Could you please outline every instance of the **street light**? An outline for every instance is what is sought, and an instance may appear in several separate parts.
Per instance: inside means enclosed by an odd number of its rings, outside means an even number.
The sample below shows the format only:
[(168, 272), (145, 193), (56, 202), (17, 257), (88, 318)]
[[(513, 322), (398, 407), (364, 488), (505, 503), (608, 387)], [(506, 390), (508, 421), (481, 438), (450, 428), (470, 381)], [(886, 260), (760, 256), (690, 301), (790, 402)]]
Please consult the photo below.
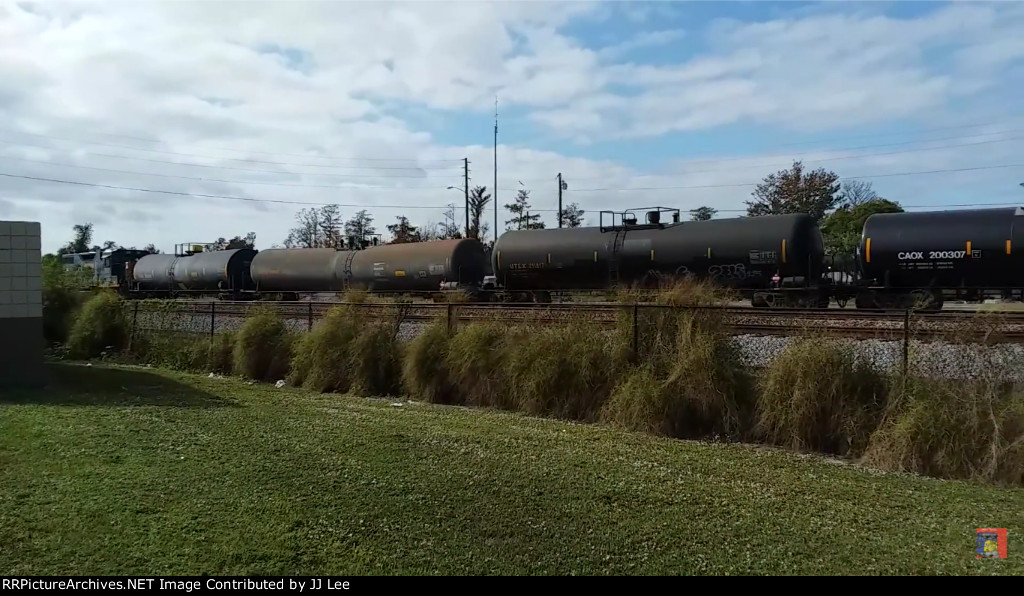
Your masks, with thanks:
[(466, 232), (467, 239), (469, 235), (469, 194), (467, 188), (460, 187), (456, 186), (447, 186), (447, 189), (452, 190), (461, 190), (464, 195), (465, 220)]

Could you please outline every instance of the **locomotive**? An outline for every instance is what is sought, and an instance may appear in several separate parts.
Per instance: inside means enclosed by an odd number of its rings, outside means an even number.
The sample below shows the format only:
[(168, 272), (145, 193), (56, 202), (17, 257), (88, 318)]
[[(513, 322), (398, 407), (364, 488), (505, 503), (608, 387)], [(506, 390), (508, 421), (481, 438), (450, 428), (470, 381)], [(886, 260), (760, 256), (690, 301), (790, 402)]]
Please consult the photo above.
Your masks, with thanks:
[[(851, 298), (858, 309), (914, 308), (937, 311), (949, 297), (978, 301), (991, 295), (1024, 300), (1024, 290), (1014, 267), (1013, 246), (1024, 243), (1024, 208), (876, 214), (867, 218), (849, 271), (835, 271), (828, 264), (821, 232), (813, 217), (803, 213), (680, 222), (679, 210), (656, 207), (617, 212), (602, 210), (598, 227), (507, 231), (489, 251), (475, 238), (400, 244), (349, 242), (347, 249), (315, 248), (253, 250), (249, 248), (203, 252), (199, 246), (170, 255), (147, 254), (125, 266), (120, 287), (130, 297), (173, 297), (212, 294), (227, 300), (295, 300), (304, 295), (357, 289), (380, 294), (411, 294), (429, 297), (451, 291), (466, 293), (471, 301), (551, 301), (551, 293), (610, 289), (619, 285), (650, 287), (679, 276), (706, 277), (747, 297), (754, 307), (827, 307), (832, 299), (843, 307)], [(644, 222), (638, 221), (637, 211), (643, 211)]]

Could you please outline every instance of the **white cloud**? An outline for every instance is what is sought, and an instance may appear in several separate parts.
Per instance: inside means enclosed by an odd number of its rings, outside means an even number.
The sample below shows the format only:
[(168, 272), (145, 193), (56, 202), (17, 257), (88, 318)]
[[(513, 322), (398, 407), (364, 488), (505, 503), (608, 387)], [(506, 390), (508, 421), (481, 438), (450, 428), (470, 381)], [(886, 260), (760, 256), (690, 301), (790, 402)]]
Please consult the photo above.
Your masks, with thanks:
[[(668, 131), (702, 129), (743, 120), (827, 131), (841, 121), (846, 128), (937, 110), (951, 114), (950, 101), (1000, 88), (999, 76), (1024, 56), (1019, 34), (1023, 14), (1018, 6), (957, 5), (911, 21), (827, 13), (757, 24), (722, 23), (704, 32), (669, 29), (656, 22), (666, 8), (654, 5), (610, 9), (607, 4), (518, 2), (502, 3), (267, 2), (59, 3), (22, 4), (0, 3), (0, 172), (26, 177), (297, 203), (293, 205), (172, 195), (0, 177), (0, 217), (42, 220), (46, 251), (66, 242), (73, 224), (91, 219), (96, 225), (96, 240), (162, 247), (255, 231), (260, 249), (283, 240), (301, 203), (339, 203), (347, 217), (363, 206), (373, 212), (381, 230), (401, 213), (422, 224), (441, 221), (442, 205), (463, 199), (446, 185), (462, 186), (461, 157), (471, 159), (472, 185), (492, 186), (490, 130), (480, 131), (482, 145), (450, 148), (398, 116), (398, 107), (489, 112), (496, 92), (504, 105), (528, 109), (548, 129), (582, 140), (661, 135)], [(553, 224), (557, 198), (556, 173), (563, 172), (570, 188), (564, 200), (581, 202), (595, 224), (599, 209), (661, 204), (688, 209), (707, 204), (723, 209), (741, 209), (752, 188), (732, 185), (756, 181), (801, 155), (784, 149), (743, 160), (675, 163), (662, 175), (639, 172), (613, 160), (572, 159), (551, 151), (502, 145), (499, 154), (499, 224), (520, 180), (531, 188), (535, 206)], [(820, 163), (846, 175), (1012, 162), (1019, 152), (1006, 143)], [(651, 30), (592, 49), (560, 32), (565, 24), (583, 19), (613, 24), (617, 15), (651, 23)], [(705, 36), (705, 53), (664, 67), (618, 62), (630, 49), (659, 45), (671, 58), (674, 42)], [(912, 187), (893, 177), (875, 185), (883, 193)], [(954, 52), (950, 61), (937, 63), (926, 55), (939, 45)], [(850, 152), (804, 154), (807, 164)], [(943, 186), (955, 187), (956, 174), (941, 176)], [(484, 220), (493, 226), (492, 204)]]
[[(578, 126), (600, 117), (608, 120), (604, 133), (612, 137), (654, 136), (672, 131), (699, 130), (736, 122), (781, 124), (800, 131), (829, 130), (840, 117), (846, 126), (882, 123), (942, 108), (952, 101), (999, 83), (1002, 68), (1024, 56), (1020, 33), (1024, 25), (1024, 12), (1019, 5), (953, 5), (923, 18), (913, 19), (830, 14), (758, 23), (723, 21), (705, 33), (709, 49), (701, 55), (673, 66), (614, 64), (604, 67), (608, 80), (639, 89), (639, 97), (608, 94), (535, 114), (538, 120), (569, 136), (594, 136), (594, 130)], [(933, 52), (944, 49), (953, 49), (955, 58), (950, 63)]]

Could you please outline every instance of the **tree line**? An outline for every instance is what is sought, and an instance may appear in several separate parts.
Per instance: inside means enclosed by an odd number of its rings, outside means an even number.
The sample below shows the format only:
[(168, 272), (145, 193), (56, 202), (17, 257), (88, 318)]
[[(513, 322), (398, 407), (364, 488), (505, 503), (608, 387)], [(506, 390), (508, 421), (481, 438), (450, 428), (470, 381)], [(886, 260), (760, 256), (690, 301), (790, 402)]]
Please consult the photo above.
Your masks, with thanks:
[[(316, 208), (303, 209), (296, 214), (296, 226), (291, 229), (284, 242), (286, 248), (343, 248), (364, 246), (375, 242), (385, 243), (374, 224), (374, 217), (366, 210), (360, 210), (349, 220), (342, 222), (339, 205), (329, 205)], [(445, 212), (443, 222), (430, 222), (421, 226), (413, 225), (406, 215), (395, 216), (396, 222), (385, 226), (390, 238), (387, 243), (396, 244), (447, 239), (474, 238), (487, 243), (490, 226), (486, 219), (486, 208), (492, 198), (485, 185), (471, 188), (468, 199), (469, 227), (459, 226), (456, 205), (450, 204)], [(507, 230), (542, 229), (546, 226), (539, 213), (531, 212), (529, 190), (521, 189), (513, 201), (503, 206), (513, 215), (505, 222)], [(563, 227), (579, 227), (584, 224), (584, 212), (577, 203), (569, 203), (561, 212)]]
[[(868, 182), (853, 180), (840, 181), (839, 174), (820, 168), (808, 171), (801, 161), (794, 161), (792, 167), (769, 174), (757, 185), (748, 201), (745, 216), (750, 217), (776, 214), (809, 213), (820, 225), (827, 255), (853, 256), (865, 220), (872, 214), (905, 211), (898, 202), (879, 196)], [(485, 186), (477, 186), (469, 192), (469, 226), (460, 225), (456, 206), (449, 203), (442, 222), (430, 222), (421, 226), (413, 225), (405, 214), (396, 216), (395, 223), (386, 225), (387, 241), (379, 231), (370, 212), (364, 208), (345, 221), (337, 204), (300, 210), (295, 217), (296, 223), (282, 243), (285, 248), (330, 248), (341, 249), (388, 243), (397, 244), (445, 239), (474, 238), (493, 246), (493, 238), (488, 238), (490, 228), (486, 215), (492, 197)], [(520, 189), (513, 200), (503, 206), (511, 216), (504, 221), (505, 230), (545, 229), (541, 214), (531, 210), (530, 190)], [(57, 251), (57, 258), (64, 254), (116, 249), (120, 246), (109, 239), (99, 246), (92, 243), (93, 223), (73, 225), (73, 238)], [(202, 245), (205, 251), (255, 247), (256, 233), (251, 232)], [(583, 227), (585, 211), (572, 201), (561, 212), (563, 227)], [(709, 206), (702, 206), (689, 211), (691, 221), (706, 221), (714, 218), (719, 210)], [(160, 253), (151, 243), (143, 250)]]

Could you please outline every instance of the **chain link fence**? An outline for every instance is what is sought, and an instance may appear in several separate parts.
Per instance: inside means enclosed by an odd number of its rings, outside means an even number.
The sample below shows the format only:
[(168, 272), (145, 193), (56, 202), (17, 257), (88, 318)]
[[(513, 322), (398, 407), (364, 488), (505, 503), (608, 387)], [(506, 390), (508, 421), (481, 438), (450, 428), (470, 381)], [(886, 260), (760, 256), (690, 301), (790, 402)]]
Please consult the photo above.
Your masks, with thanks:
[(996, 372), (1008, 381), (1024, 380), (1024, 311), (949, 311), (928, 314), (909, 311), (809, 310), (787, 310), (769, 311), (749, 308), (669, 306), (646, 304), (517, 304), (485, 305), (449, 303), (433, 304), (310, 302), (247, 303), (221, 302), (130, 301), (125, 303), (132, 336), (149, 333), (213, 337), (219, 333), (239, 330), (252, 308), (273, 308), (292, 332), (310, 331), (333, 307), (348, 305), (362, 310), (368, 319), (391, 320), (400, 318), (399, 335), (404, 342), (413, 339), (431, 323), (443, 323), (451, 330), (476, 322), (523, 325), (590, 324), (605, 326), (609, 331), (630, 329), (633, 347), (644, 341), (644, 332), (667, 312), (711, 318), (732, 337), (749, 367), (765, 367), (796, 338), (829, 339), (847, 343), (877, 368), (888, 372), (905, 371), (924, 376), (967, 379)]

